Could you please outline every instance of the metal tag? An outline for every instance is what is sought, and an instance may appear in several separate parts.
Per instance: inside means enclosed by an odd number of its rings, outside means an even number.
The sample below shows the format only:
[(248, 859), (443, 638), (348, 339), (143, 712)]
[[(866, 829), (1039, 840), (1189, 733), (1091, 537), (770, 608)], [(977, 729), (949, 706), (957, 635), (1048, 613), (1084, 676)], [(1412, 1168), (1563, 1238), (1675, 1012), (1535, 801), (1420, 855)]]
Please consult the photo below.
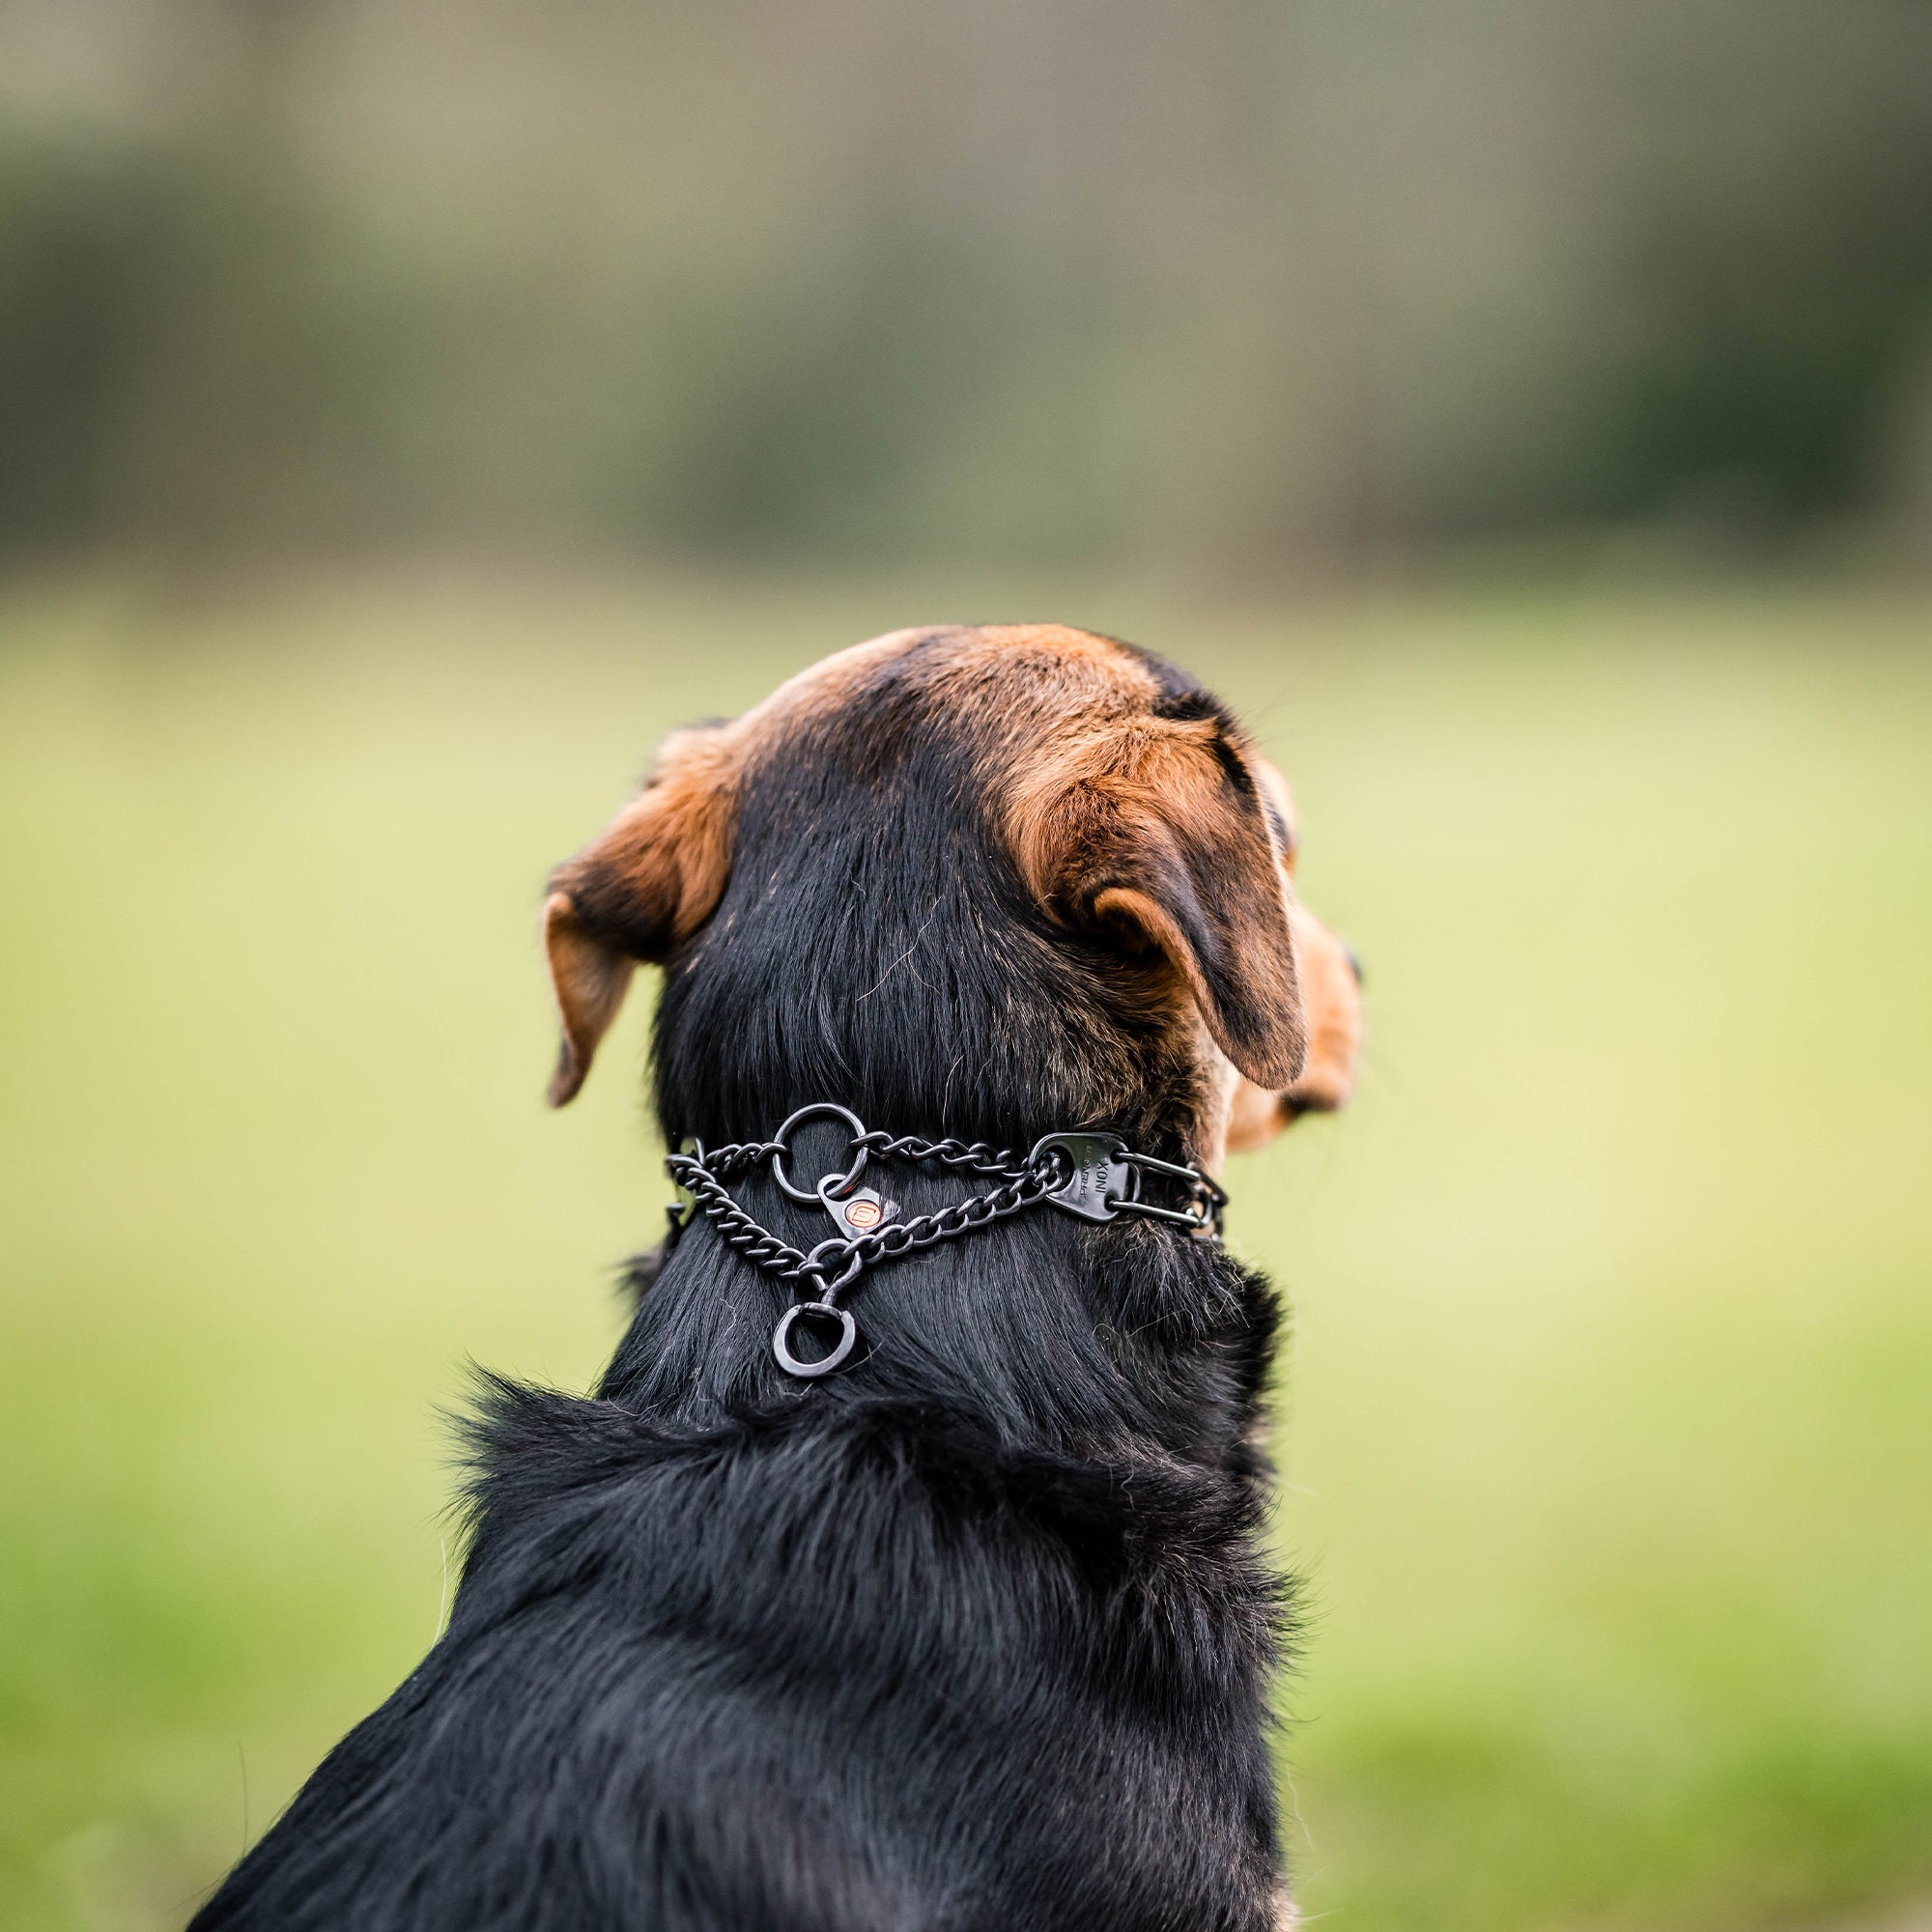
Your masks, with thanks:
[(837, 1200), (820, 1197), (841, 1234), (848, 1238), (857, 1238), (877, 1230), (899, 1213), (897, 1204), (888, 1201), (875, 1190), (867, 1187), (861, 1187)]
[(1062, 1133), (1045, 1136), (1035, 1146), (1030, 1160), (1037, 1160), (1047, 1151), (1062, 1153), (1071, 1169), (1070, 1177), (1059, 1190), (1044, 1197), (1049, 1203), (1076, 1216), (1100, 1223), (1115, 1219), (1120, 1202), (1133, 1198), (1135, 1175), (1124, 1158), (1125, 1143), (1117, 1136), (1106, 1134)]

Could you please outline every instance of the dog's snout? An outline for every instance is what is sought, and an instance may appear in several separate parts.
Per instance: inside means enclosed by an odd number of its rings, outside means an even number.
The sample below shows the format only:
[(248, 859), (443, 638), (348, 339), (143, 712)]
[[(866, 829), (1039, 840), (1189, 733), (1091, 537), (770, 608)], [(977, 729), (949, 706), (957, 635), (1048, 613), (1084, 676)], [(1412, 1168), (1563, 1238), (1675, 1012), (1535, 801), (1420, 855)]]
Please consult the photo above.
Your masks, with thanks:
[(1363, 985), (1365, 981), (1365, 970), (1359, 956), (1351, 945), (1343, 940), (1342, 950), (1351, 975), (1357, 986)]

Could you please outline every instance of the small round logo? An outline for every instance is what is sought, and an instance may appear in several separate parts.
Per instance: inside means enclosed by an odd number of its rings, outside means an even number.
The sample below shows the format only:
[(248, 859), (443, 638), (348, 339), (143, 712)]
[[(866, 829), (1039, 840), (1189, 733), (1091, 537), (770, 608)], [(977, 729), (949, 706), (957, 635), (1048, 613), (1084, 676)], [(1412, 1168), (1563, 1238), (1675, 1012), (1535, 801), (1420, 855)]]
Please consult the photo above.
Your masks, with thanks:
[(845, 1211), (845, 1218), (849, 1225), (862, 1229), (869, 1229), (877, 1225), (882, 1220), (882, 1209), (878, 1203), (866, 1200), (854, 1202)]

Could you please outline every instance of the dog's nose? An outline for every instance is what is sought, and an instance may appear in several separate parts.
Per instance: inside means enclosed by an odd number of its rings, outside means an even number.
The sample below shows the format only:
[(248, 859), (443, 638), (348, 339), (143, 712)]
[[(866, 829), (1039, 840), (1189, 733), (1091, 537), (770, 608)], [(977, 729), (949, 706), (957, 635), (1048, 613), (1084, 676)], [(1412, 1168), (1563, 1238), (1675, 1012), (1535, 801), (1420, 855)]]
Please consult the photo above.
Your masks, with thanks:
[(1357, 986), (1361, 986), (1365, 980), (1365, 972), (1361, 960), (1351, 945), (1343, 940), (1342, 947), (1347, 962)]

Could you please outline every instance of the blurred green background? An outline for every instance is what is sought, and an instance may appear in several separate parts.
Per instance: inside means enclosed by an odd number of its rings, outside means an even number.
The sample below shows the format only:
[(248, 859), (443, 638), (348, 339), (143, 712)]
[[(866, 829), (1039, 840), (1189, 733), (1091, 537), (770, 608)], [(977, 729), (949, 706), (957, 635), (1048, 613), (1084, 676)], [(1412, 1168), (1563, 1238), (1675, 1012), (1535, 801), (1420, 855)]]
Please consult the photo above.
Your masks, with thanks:
[(1061, 616), (1171, 652), (1245, 712), (1300, 793), (1306, 895), (1368, 958), (1370, 1048), (1357, 1105), (1235, 1165), (1234, 1236), (1292, 1295), (1277, 1534), (1311, 1612), (1281, 1756), (1291, 1849), (1310, 1918), (1364, 1932), (1879, 1932), (1932, 1920), (1932, 11), (1908, 0), (1452, 0), (1401, 13), (1355, 3), (611, 5), (596, 0), (0, 0), (0, 1925), (69, 1932), (168, 1929), (436, 1634), (449, 1577), (447, 1430), (468, 1359), (581, 1388), (615, 1340), (614, 1264), (655, 1236), (665, 1189), (641, 1113), (642, 1001), (576, 1108), (540, 1107), (554, 1039), (533, 925), (544, 871), (607, 817), (667, 727), (737, 709), (825, 650), (929, 617)]

